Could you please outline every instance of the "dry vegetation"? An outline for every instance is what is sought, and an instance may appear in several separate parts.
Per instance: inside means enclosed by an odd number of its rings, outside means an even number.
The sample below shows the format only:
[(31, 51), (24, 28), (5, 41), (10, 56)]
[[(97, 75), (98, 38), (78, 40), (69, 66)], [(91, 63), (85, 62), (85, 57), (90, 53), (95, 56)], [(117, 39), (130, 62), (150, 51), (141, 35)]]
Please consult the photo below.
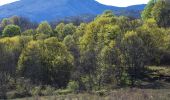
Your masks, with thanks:
[(36, 97), (20, 99), (15, 99), (18, 100), (169, 100), (170, 98), (170, 90), (168, 89), (155, 89), (157, 90), (149, 89), (120, 89), (113, 91), (108, 94), (105, 95), (107, 96), (102, 96), (86, 94), (75, 94), (63, 96), (52, 96), (40, 97)]

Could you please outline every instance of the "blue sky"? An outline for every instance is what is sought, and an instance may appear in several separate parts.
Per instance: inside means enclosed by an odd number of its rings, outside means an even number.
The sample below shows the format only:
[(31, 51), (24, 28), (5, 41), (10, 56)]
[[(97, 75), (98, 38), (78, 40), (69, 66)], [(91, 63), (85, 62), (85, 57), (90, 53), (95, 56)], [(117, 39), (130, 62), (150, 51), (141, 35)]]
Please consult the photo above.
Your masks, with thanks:
[[(145, 4), (150, 0), (95, 0), (97, 1), (104, 4), (109, 5), (117, 6), (122, 7), (133, 5), (140, 4)], [(2, 5), (16, 1), (19, 1), (17, 0), (0, 0), (0, 5)]]

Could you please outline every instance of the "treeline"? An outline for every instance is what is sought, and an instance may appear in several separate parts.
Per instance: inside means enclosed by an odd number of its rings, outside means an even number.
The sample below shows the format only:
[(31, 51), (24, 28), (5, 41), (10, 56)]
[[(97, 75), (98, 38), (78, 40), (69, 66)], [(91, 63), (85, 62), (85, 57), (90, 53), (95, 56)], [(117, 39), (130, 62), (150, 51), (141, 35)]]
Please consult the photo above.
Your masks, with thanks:
[[(168, 21), (160, 21), (162, 16), (168, 15), (169, 13), (163, 14), (165, 13), (156, 14), (159, 18), (155, 18), (151, 11), (147, 11), (148, 9), (155, 10), (158, 4), (165, 4), (160, 1), (156, 4), (151, 1), (142, 14), (142, 19), (137, 19), (133, 20), (127, 17), (120, 16), (120, 17), (115, 16), (111, 11), (106, 11), (102, 14), (98, 16), (90, 23), (82, 23), (78, 26), (71, 23), (66, 24), (62, 23), (58, 24), (54, 29), (47, 22), (43, 22), (38, 25), (37, 28), (28, 28), (30, 27), (34, 27), (34, 24), (28, 24), (32, 26), (23, 27), (22, 22), (19, 25), (14, 22), (9, 21), (9, 19), (4, 19), (1, 23), (0, 53), (0, 98), (5, 98), (7, 92), (9, 91), (16, 90), (15, 95), (20, 96), (29, 96), (38, 91), (38, 94), (41, 89), (46, 89), (46, 85), (58, 89), (68, 89), (71, 91), (88, 91), (106, 89), (112, 89), (116, 87), (129, 86), (135, 86), (139, 84), (141, 79), (145, 78), (145, 74), (148, 65), (170, 64), (170, 37), (169, 18), (163, 19)], [(155, 9), (150, 9), (151, 4)], [(37, 88), (37, 86), (41, 86), (41, 88)]]

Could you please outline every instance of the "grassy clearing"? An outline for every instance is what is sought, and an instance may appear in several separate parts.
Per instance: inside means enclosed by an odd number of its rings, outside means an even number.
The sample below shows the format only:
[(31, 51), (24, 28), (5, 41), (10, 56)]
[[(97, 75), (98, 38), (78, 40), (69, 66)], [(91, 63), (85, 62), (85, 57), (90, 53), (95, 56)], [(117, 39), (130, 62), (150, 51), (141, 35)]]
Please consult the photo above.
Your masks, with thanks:
[(30, 98), (16, 99), (14, 100), (169, 100), (170, 98), (170, 90), (168, 89), (157, 89), (159, 90), (155, 89), (156, 90), (150, 89), (117, 89), (119, 90), (115, 90), (111, 92), (107, 95), (105, 96), (101, 96), (89, 94), (72, 94), (64, 96), (48, 96), (40, 97), (38, 96)]

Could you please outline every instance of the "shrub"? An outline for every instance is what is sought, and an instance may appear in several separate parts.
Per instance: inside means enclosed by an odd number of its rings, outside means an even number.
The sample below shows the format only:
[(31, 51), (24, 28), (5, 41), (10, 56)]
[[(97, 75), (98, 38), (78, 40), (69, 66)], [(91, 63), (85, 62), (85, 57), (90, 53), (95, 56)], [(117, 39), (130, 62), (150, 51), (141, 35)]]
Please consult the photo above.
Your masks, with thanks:
[(7, 37), (15, 36), (16, 35), (20, 35), (21, 31), (20, 27), (16, 25), (9, 25), (5, 27), (2, 33), (2, 36)]
[(78, 83), (75, 81), (70, 81), (68, 84), (67, 88), (69, 88), (67, 89), (73, 92), (77, 91), (79, 87)]
[(36, 86), (38, 87), (34, 87), (31, 91), (31, 95), (36, 96), (41, 96), (42, 94), (42, 87), (40, 86)]
[(44, 90), (43, 89), (42, 94), (46, 96), (53, 95), (55, 90), (56, 89), (50, 86), (46, 86)]
[(55, 90), (54, 94), (59, 95), (66, 95), (71, 93), (73, 92), (68, 89), (66, 89), (62, 90), (64, 89), (60, 89), (56, 91)]

